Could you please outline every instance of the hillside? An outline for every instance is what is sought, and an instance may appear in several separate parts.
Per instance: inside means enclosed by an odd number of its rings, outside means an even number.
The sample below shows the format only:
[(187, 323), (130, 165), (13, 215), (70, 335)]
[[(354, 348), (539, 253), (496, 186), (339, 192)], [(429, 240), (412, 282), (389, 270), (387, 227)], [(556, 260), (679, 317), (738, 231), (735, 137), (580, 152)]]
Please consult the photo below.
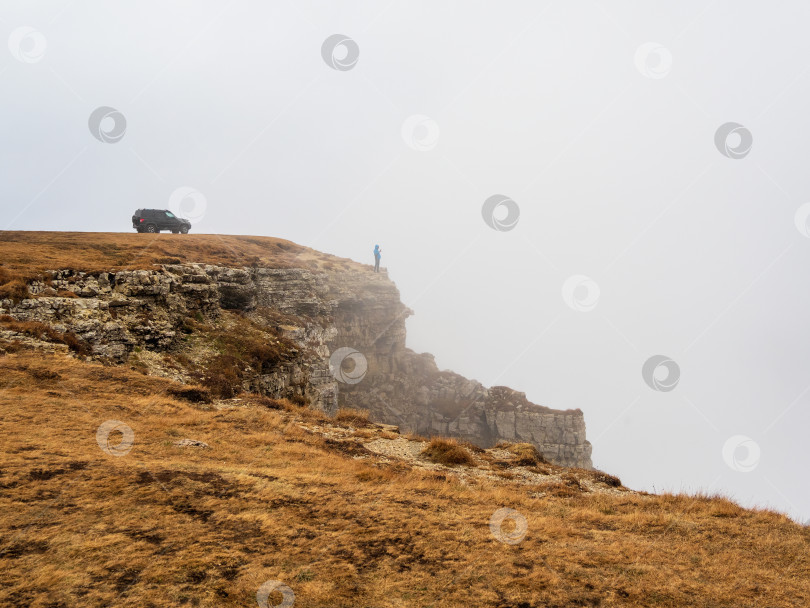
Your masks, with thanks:
[[(635, 493), (596, 473), (527, 461), (507, 448), (468, 452), (474, 464), (449, 467), (377, 453), (404, 441), (393, 431), (342, 412), (336, 420), (312, 409), (250, 395), (212, 402), (179, 384), (134, 371), (21, 348), (0, 358), (0, 426), (3, 436), (0, 478), (0, 606), (256, 606), (256, 593), (268, 579), (286, 583), (299, 607), (422, 606), (562, 607), (567, 606), (802, 606), (810, 603), (810, 531), (773, 512), (746, 510), (720, 497)], [(525, 537), (514, 545), (497, 539), (489, 525), (494, 512), (512, 508), (526, 518)], [(133, 430), (129, 452), (114, 455), (122, 435), (97, 443), (97, 428), (107, 420), (121, 421)], [(177, 447), (184, 438), (205, 442), (210, 447)], [(506, 540), (516, 532), (507, 521), (500, 532)], [(280, 605), (283, 597), (275, 591), (267, 605)]]
[[(410, 313), (386, 273), (277, 239), (259, 237), (5, 232), (0, 241), (0, 607), (146, 606), (450, 607), (463, 605), (508, 608), (595, 606), (785, 607), (810, 605), (810, 530), (773, 511), (744, 509), (721, 496), (651, 495), (624, 487), (617, 477), (592, 469), (582, 410), (558, 410), (529, 402), (524, 394), (507, 387), (489, 387), (436, 367), (432, 357), (405, 348), (405, 320)], [(345, 346), (355, 347), (367, 366), (362, 375), (333, 365), (331, 356)]]
[(0, 231), (0, 260), (9, 273), (30, 276), (51, 269), (74, 269), (88, 272), (115, 269), (150, 269), (158, 265), (202, 262), (222, 266), (240, 266), (261, 265), (275, 268), (300, 267), (315, 269), (337, 265), (363, 266), (347, 259), (329, 255), (279, 238), (223, 235), (190, 235), (118, 233), (14, 231)]

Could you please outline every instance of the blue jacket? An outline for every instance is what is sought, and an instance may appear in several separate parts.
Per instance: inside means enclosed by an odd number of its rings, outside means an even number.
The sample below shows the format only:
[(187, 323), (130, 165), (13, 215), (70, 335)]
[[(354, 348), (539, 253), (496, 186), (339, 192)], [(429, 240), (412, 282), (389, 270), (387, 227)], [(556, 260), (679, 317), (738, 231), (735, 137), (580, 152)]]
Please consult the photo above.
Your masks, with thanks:
[(375, 246), (373, 253), (374, 253), (375, 258), (380, 258), (381, 256), (381, 252), (379, 248), (379, 246)]

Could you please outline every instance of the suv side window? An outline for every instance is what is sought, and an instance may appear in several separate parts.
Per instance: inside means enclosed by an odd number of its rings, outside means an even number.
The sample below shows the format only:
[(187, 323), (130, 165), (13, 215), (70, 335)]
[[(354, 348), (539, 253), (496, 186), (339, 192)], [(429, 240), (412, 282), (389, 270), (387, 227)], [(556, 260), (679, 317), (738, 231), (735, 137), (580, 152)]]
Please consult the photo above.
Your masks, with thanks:
[(175, 218), (175, 215), (168, 211), (165, 211), (166, 218), (167, 217), (171, 219)]

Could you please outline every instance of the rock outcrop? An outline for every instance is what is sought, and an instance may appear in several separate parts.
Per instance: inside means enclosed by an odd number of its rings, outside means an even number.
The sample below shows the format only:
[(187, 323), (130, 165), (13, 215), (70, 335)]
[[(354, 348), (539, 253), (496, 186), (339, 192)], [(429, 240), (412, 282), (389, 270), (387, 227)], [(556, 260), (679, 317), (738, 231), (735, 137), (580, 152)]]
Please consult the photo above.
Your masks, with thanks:
[(329, 296), (336, 304), (334, 311), (335, 337), (328, 341), (331, 353), (344, 346), (359, 351), (367, 362), (367, 373), (359, 383), (340, 383), (339, 404), (369, 410), (374, 418), (426, 436), (437, 435), (463, 438), (483, 447), (490, 447), (502, 440), (533, 443), (550, 460), (561, 465), (591, 468), (591, 445), (586, 438), (584, 417), (581, 410), (556, 410), (530, 403), (524, 394), (505, 387), (486, 388), (478, 382), (452, 372), (439, 370), (431, 353), (418, 354), (405, 347), (406, 336), (405, 321), (413, 312), (402, 304), (396, 286), (382, 275), (362, 274), (349, 277), (335, 277), (329, 280)]
[[(30, 299), (0, 301), (0, 313), (18, 321), (38, 321), (58, 332), (71, 332), (89, 346), (93, 357), (116, 363), (127, 363), (135, 353), (171, 353), (182, 347), (189, 317), (215, 322), (226, 314), (240, 314), (296, 343), (271, 370), (244, 370), (243, 388), (278, 397), (297, 397), (331, 414), (341, 405), (369, 410), (376, 421), (399, 425), (400, 429), (426, 435), (456, 436), (488, 448), (501, 440), (529, 442), (537, 446), (550, 461), (567, 466), (591, 467), (591, 444), (586, 440), (584, 417), (580, 410), (558, 411), (529, 402), (524, 394), (505, 387), (488, 388), (454, 373), (438, 370), (432, 355), (415, 353), (406, 347), (405, 319), (413, 313), (401, 303), (398, 290), (385, 273), (375, 274), (361, 266), (321, 271), (299, 268), (237, 268), (198, 264), (169, 264), (155, 270), (124, 270), (105, 272), (49, 271), (44, 279), (29, 283)], [(0, 338), (22, 338), (20, 332), (0, 326)], [(358, 353), (344, 358), (341, 353)]]

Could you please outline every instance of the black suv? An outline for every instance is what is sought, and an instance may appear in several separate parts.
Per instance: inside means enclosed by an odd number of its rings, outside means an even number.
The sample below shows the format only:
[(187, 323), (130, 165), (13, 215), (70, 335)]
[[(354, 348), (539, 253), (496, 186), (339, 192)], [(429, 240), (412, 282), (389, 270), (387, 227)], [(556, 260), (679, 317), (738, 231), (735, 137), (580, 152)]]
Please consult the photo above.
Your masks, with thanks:
[(179, 233), (186, 234), (191, 227), (191, 223), (187, 220), (176, 216), (168, 210), (148, 209), (138, 209), (132, 217), (132, 222), (133, 226), (138, 232), (157, 233), (163, 230), (169, 230), (175, 234)]

